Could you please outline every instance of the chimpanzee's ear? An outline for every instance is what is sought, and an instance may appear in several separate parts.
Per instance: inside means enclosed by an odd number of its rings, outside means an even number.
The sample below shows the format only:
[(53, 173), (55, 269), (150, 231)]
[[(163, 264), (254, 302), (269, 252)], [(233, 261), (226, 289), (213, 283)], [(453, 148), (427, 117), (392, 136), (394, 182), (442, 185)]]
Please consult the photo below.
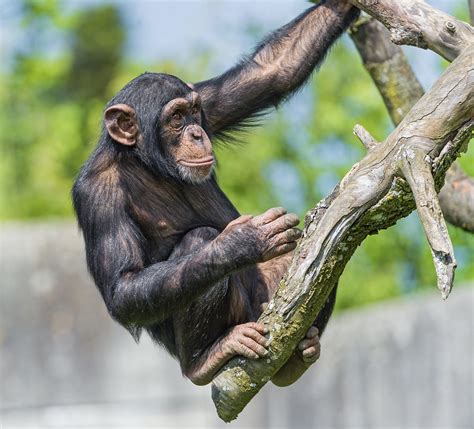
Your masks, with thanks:
[(130, 146), (135, 145), (140, 133), (136, 117), (135, 110), (131, 107), (125, 104), (116, 104), (107, 109), (104, 114), (104, 122), (110, 136), (119, 143)]

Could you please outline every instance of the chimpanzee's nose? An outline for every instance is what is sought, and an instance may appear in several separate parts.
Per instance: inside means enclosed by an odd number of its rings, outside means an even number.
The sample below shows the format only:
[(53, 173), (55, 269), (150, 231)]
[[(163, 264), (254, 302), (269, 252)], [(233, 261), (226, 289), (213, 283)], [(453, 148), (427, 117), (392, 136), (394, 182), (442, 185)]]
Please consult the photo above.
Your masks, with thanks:
[(203, 137), (201, 128), (199, 127), (192, 127), (191, 132), (192, 137), (198, 142), (202, 142)]

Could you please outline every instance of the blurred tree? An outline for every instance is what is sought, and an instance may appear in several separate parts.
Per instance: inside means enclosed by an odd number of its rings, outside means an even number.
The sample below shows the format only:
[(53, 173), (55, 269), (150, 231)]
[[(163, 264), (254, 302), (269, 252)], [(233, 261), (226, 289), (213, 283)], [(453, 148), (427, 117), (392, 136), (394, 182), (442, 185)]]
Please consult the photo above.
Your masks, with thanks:
[[(110, 5), (81, 9), (76, 14), (65, 15), (55, 1), (41, 2), (28, 0), (23, 2), (21, 8), (28, 46), (16, 55), (11, 68), (3, 78), (1, 88), (0, 125), (3, 131), (1, 143), (0, 202), (3, 218), (13, 218), (72, 215), (69, 192), (72, 181), (91, 149), (98, 132), (98, 120), (106, 98), (110, 96), (109, 84), (115, 77), (120, 67), (125, 37), (118, 9)], [(44, 51), (44, 44), (48, 34), (54, 31), (70, 44), (69, 53), (51, 58)]]
[(125, 39), (124, 27), (118, 9), (111, 5), (107, 5), (83, 10), (78, 16), (71, 35), (71, 44), (72, 58), (70, 71), (67, 76), (65, 88), (68, 96), (76, 97), (81, 101), (96, 98), (103, 100), (107, 95), (108, 84), (120, 69)]

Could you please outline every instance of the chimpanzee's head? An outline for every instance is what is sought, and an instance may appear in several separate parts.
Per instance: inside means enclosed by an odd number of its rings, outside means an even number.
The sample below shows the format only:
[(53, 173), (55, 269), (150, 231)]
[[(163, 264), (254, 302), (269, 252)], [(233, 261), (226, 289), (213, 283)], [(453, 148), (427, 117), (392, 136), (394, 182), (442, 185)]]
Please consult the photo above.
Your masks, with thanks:
[(211, 142), (206, 131), (206, 125), (199, 94), (179, 79), (167, 74), (146, 73), (131, 81), (114, 97), (105, 110), (104, 121), (107, 134), (114, 142), (109, 143), (125, 145), (157, 173), (189, 183), (201, 183), (210, 177), (214, 163), (214, 157)]

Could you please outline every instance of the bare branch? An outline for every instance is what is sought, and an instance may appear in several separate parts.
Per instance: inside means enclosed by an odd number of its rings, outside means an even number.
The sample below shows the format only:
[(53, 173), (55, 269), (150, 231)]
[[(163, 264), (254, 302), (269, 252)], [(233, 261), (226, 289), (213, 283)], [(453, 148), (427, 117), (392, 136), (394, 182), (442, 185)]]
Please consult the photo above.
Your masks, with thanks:
[(378, 144), (378, 143), (362, 125), (356, 124), (353, 129), (353, 132), (358, 138), (366, 148), (368, 150), (370, 150)]
[(364, 16), (351, 28), (350, 35), (363, 61), (365, 67), (382, 97), (393, 123), (397, 126), (406, 114), (423, 95), (424, 91), (401, 48), (391, 42), (389, 32), (381, 23), (370, 17)]
[[(349, 0), (376, 16), (385, 23), (399, 43), (408, 43), (432, 49), (452, 59), (465, 47), (463, 54), (443, 75), (431, 91), (422, 98), (384, 143), (376, 144), (371, 135), (360, 126), (353, 130), (369, 150), (365, 158), (353, 167), (332, 194), (322, 201), (306, 217), (304, 236), (297, 249), (292, 263), (276, 294), (258, 321), (270, 327), (270, 356), (264, 361), (252, 361), (242, 358), (233, 359), (222, 369), (213, 382), (212, 394), (219, 416), (226, 421), (233, 420), (248, 402), (288, 359), (297, 343), (321, 309), (354, 251), (367, 235), (394, 224), (396, 220), (409, 214), (415, 208), (415, 195), (434, 256), (440, 286), (445, 296), (451, 285), (455, 264), (451, 246), (441, 216), (441, 223), (435, 220), (441, 215), (435, 194), (446, 171), (472, 135), (474, 124), (472, 117), (474, 92), (472, 83), (474, 46), (466, 48), (474, 33), (468, 25), (458, 27), (458, 20), (449, 21), (444, 27), (439, 27), (440, 20), (451, 18), (429, 7), (423, 1), (365, 0), (361, 2)], [(399, 4), (415, 16), (401, 14), (399, 18), (389, 15), (399, 13)], [(419, 171), (408, 162), (411, 149)], [(421, 15), (428, 30), (418, 28)], [(431, 196), (434, 202), (433, 208), (427, 208), (426, 202)], [(404, 174), (414, 189), (412, 193), (407, 182), (403, 178)], [(427, 189), (419, 191), (417, 184), (421, 184)], [(434, 177), (430, 173), (432, 158)]]
[(390, 32), (392, 43), (410, 45), (434, 51), (449, 61), (457, 57), (464, 48), (474, 42), (474, 29), (466, 23), (458, 20), (428, 5), (422, 0), (348, 0), (354, 5), (384, 24)]
[(454, 273), (456, 266), (453, 248), (441, 210), (435, 185), (431, 170), (431, 160), (418, 148), (423, 146), (425, 142), (421, 139), (418, 141), (414, 140), (412, 145), (402, 153), (402, 171), (413, 193), (416, 203), (417, 210), (429, 242), (438, 279), (438, 289), (441, 291), (443, 299), (447, 298), (452, 288), (454, 279)]

